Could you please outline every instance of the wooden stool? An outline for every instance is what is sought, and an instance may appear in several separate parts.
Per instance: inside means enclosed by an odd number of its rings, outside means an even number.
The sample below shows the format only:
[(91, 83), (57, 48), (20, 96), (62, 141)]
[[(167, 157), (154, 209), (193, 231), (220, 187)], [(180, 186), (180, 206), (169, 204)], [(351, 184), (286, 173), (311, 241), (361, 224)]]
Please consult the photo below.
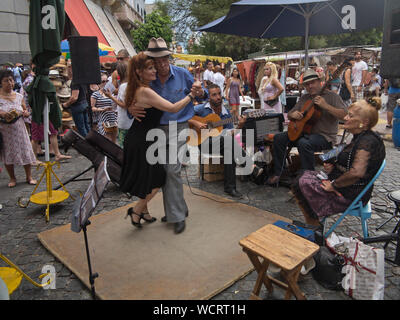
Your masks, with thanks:
[[(243, 248), (243, 250), (248, 256), (258, 274), (258, 277), (250, 299), (255, 300), (260, 300), (259, 295), (263, 282), (270, 293), (273, 289), (271, 281), (286, 289), (285, 300), (290, 299), (292, 294), (299, 300), (304, 300), (306, 299), (297, 284), (298, 278), (301, 268), (307, 259), (311, 258), (319, 249), (318, 245), (283, 229), (271, 224), (269, 224), (246, 237), (242, 239), (239, 243)], [(281, 268), (281, 275), (288, 283), (284, 283), (266, 274), (270, 263), (273, 263)], [(263, 258), (263, 262), (260, 262), (259, 257)]]
[(206, 154), (200, 153), (199, 156), (199, 177), (203, 180), (210, 182), (224, 180), (224, 171), (223, 156), (219, 155)]

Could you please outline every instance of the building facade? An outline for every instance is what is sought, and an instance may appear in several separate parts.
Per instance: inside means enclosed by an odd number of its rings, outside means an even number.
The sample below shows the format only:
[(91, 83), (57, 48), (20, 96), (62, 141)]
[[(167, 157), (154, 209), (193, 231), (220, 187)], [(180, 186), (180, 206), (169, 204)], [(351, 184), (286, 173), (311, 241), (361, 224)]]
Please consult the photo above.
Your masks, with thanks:
[(26, 0), (0, 0), (0, 66), (6, 62), (11, 62), (15, 64), (17, 62), (25, 64), (29, 63), (30, 59), (29, 36), (29, 2)]
[[(144, 22), (146, 13), (144, 0), (64, 0), (66, 16), (66, 21), (63, 38), (70, 36), (97, 36), (98, 40), (103, 43), (114, 48), (117, 52), (122, 49), (127, 49), (131, 55), (136, 54), (130, 34), (130, 30), (135, 27), (135, 22)], [(7, 62), (28, 64), (31, 58), (29, 44), (29, 0), (0, 0), (0, 65)]]

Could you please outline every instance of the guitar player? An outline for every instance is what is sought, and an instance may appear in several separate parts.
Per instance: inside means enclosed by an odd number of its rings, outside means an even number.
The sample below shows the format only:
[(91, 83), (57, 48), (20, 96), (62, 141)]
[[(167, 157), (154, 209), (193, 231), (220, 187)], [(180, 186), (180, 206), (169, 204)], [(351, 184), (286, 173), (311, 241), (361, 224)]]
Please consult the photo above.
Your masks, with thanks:
[(290, 141), (287, 131), (274, 135), (273, 151), (274, 175), (269, 178), (267, 183), (272, 186), (278, 186), (279, 180), (284, 168), (287, 149), (290, 144), (298, 148), (301, 164), (301, 170), (314, 170), (315, 163), (314, 156), (314, 152), (319, 152), (323, 150), (331, 149), (336, 142), (339, 120), (342, 120), (347, 114), (347, 108), (339, 95), (329, 90), (325, 90), (321, 93), (323, 88), (321, 80), (316, 72), (310, 68), (304, 73), (303, 80), (303, 84), (307, 92), (300, 98), (298, 102), (288, 114), (289, 121), (299, 121), (303, 118), (302, 107), (311, 100), (314, 104), (321, 112), (321, 116), (313, 125), (310, 134), (302, 134), (296, 141)]
[[(224, 192), (235, 198), (241, 198), (242, 194), (236, 190), (236, 164), (234, 154), (242, 154), (242, 157), (245, 157), (247, 163), (254, 163), (248, 156), (242, 148), (233, 137), (234, 129), (233, 123), (224, 124), (221, 135), (207, 139), (199, 146), (200, 150), (207, 150), (210, 154), (213, 151), (218, 151), (220, 155), (224, 155)], [(220, 86), (213, 84), (208, 85), (209, 100), (207, 103), (194, 106), (195, 116), (204, 117), (212, 113), (217, 114), (222, 120), (233, 117), (230, 113), (222, 104), (222, 98)], [(207, 129), (207, 124), (193, 119), (188, 121), (191, 126), (199, 130), (203, 129)], [(254, 168), (252, 174), (256, 177), (262, 173), (262, 170), (253, 164)], [(246, 121), (246, 117), (239, 117), (239, 121), (237, 129), (241, 129)], [(231, 139), (233, 143), (223, 143), (226, 138)], [(230, 159), (226, 159), (226, 155), (231, 155)]]

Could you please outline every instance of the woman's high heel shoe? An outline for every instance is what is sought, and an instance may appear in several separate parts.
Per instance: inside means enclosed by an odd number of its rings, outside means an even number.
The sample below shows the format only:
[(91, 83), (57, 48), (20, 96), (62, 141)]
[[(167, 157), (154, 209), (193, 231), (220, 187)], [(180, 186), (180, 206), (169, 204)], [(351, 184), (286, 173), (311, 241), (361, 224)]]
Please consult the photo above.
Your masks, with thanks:
[(149, 214), (148, 212), (144, 212), (139, 216), (148, 223), (152, 223), (156, 221), (158, 219), (154, 217), (149, 218), (151, 219), (147, 219), (146, 220), (145, 215)]
[[(142, 228), (142, 226), (140, 222), (141, 218), (142, 220), (142, 215), (140, 215), (135, 212), (134, 212), (133, 208), (129, 208), (125, 217), (125, 219), (129, 216), (131, 217), (131, 221), (132, 225), (138, 228)], [(139, 221), (137, 222), (134, 221), (132, 217), (134, 215), (135, 215), (139, 217)]]

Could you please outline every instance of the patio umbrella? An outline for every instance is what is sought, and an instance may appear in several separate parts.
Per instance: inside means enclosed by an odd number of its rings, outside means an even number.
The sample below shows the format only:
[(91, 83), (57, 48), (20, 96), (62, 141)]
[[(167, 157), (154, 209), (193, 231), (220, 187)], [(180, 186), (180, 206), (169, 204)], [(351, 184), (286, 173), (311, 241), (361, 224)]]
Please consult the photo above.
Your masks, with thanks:
[[(51, 184), (51, 173), (55, 176), (52, 166), (56, 163), (51, 163), (49, 158), (49, 122), (50, 120), (55, 128), (59, 128), (62, 123), (62, 114), (58, 102), (56, 94), (56, 90), (49, 78), (49, 68), (59, 62), (61, 54), (60, 44), (64, 29), (65, 16), (64, 5), (64, 0), (31, 0), (29, 8), (30, 19), (29, 22), (29, 41), (32, 57), (32, 61), (35, 65), (34, 71), (35, 77), (31, 84), (27, 89), (29, 104), (32, 109), (32, 120), (39, 124), (43, 123), (44, 131), (45, 153), (45, 169), (29, 200), (38, 204), (47, 204), (46, 215), (46, 221), (49, 222), (49, 205), (63, 201), (70, 196), (61, 183), (61, 185), (66, 192), (58, 190), (53, 191)], [(44, 176), (46, 176), (46, 191), (34, 194), (38, 187)]]
[[(29, 103), (32, 109), (32, 119), (39, 124), (43, 123), (47, 115), (55, 128), (59, 128), (62, 123), (62, 116), (56, 96), (56, 90), (48, 76), (50, 67), (59, 62), (61, 54), (60, 44), (64, 28), (65, 17), (64, 4), (64, 0), (38, 0), (34, 1), (30, 1), (29, 14), (30, 12), (29, 29), (29, 42), (31, 51), (32, 61), (36, 66), (34, 69), (35, 77), (31, 85), (27, 88)], [(49, 108), (49, 112), (44, 112), (45, 108)], [(44, 137), (49, 136), (45, 133)]]
[(359, 31), (383, 26), (384, 5), (382, 0), (245, 0), (232, 4), (228, 14), (199, 28), (198, 31), (203, 31), (251, 37), (263, 39), (268, 38), (276, 38), (294, 36), (305, 36), (305, 63), (307, 68), (308, 62), (309, 35), (325, 35)]

